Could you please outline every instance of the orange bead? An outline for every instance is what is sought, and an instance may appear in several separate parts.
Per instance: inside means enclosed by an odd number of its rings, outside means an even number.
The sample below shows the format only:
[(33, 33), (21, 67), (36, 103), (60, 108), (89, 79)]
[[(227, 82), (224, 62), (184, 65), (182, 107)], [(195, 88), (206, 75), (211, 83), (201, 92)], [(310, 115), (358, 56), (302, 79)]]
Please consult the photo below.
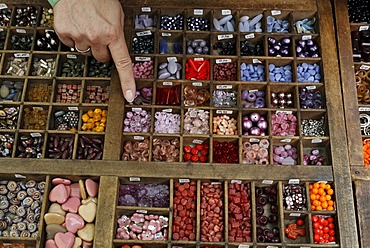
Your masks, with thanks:
[(329, 200), (328, 203), (329, 206), (334, 206), (334, 201), (333, 200)]
[(325, 202), (326, 200), (326, 196), (321, 196), (319, 200), (322, 202)]
[(316, 194), (310, 194), (310, 199), (313, 200), (311, 201), (316, 200)]
[(317, 182), (313, 184), (313, 187), (318, 189), (320, 187), (319, 182), (318, 184)]
[(318, 192), (320, 195), (324, 195), (324, 192), (326, 194), (324, 189), (323, 188), (319, 188)]
[(312, 205), (311, 206), (311, 210), (314, 211), (315, 211), (316, 207)]
[(320, 188), (326, 189), (324, 188), (326, 188), (326, 184), (324, 183), (320, 183)]
[(313, 188), (312, 191), (313, 194), (318, 194), (319, 190), (317, 188)]
[(334, 194), (334, 190), (333, 189), (329, 189), (328, 191), (327, 189), (327, 194), (329, 195), (333, 195)]
[(328, 208), (328, 204), (327, 201), (323, 201), (321, 204), (321, 206), (323, 209), (327, 209)]
[(316, 211), (321, 211), (322, 209), (322, 207), (321, 206), (317, 206), (316, 209)]
[(328, 206), (327, 210), (330, 211), (334, 211), (334, 207), (332, 206)]
[(331, 200), (331, 196), (329, 195), (327, 195), (325, 196), (326, 200), (327, 201)]

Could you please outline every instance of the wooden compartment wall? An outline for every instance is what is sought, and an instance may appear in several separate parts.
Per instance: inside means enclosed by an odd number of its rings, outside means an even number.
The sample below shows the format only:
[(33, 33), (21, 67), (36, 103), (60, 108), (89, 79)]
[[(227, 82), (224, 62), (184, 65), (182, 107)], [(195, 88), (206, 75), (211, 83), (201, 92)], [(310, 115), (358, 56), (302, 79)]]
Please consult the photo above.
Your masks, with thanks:
[(338, 41), (338, 49), (340, 57), (340, 70), (342, 86), (344, 111), (346, 123), (349, 160), (351, 168), (351, 172), (354, 188), (355, 202), (356, 210), (358, 214), (358, 219), (359, 239), (361, 247), (365, 247), (369, 246), (370, 242), (366, 234), (370, 231), (370, 227), (366, 219), (369, 214), (368, 204), (369, 200), (364, 193), (368, 188), (370, 176), (369, 167), (365, 166), (363, 148), (363, 141), (367, 141), (367, 135), (362, 131), (361, 122), (361, 114), (367, 114), (369, 105), (366, 103), (358, 101), (357, 83), (358, 77), (355, 77), (355, 72), (360, 69), (365, 72), (369, 72), (369, 62), (359, 61), (355, 58), (352, 48), (351, 32), (355, 31), (368, 30), (370, 27), (370, 23), (350, 23), (347, 1), (334, 1), (335, 14), (336, 20), (336, 26)]
[[(100, 177), (100, 190), (94, 243), (96, 247), (117, 247), (125, 242), (114, 240), (117, 215), (128, 210), (121, 207), (116, 207), (118, 196), (117, 188), (122, 178), (133, 177), (164, 179), (172, 187), (173, 181), (182, 178), (197, 180), (198, 190), (201, 182), (210, 181), (221, 181), (226, 188), (228, 180), (236, 179), (251, 183), (253, 187), (264, 179), (275, 181), (279, 189), (289, 180), (297, 178), (304, 182), (326, 181), (334, 182), (337, 208), (334, 213), (339, 227), (336, 247), (358, 247), (354, 208), (352, 195), (342, 103), (342, 96), (339, 81), (334, 26), (330, 1), (320, 1), (308, 0), (304, 2), (275, 0), (267, 2), (246, 3), (238, 1), (230, 1), (227, 6), (220, 2), (148, 1), (124, 2), (126, 41), (131, 52), (132, 40), (138, 31), (133, 29), (133, 16), (139, 14), (142, 7), (151, 7), (150, 14), (158, 18), (163, 14), (183, 13), (186, 18), (193, 15), (194, 10), (202, 9), (205, 17), (209, 19), (211, 27), (210, 31), (197, 32), (188, 30), (168, 31), (174, 39), (183, 42), (183, 53), (175, 55), (169, 54), (159, 54), (159, 40), (167, 31), (160, 30), (158, 25), (151, 31), (154, 38), (154, 54), (130, 54), (134, 61), (136, 57), (149, 57), (154, 63), (154, 79), (141, 79), (136, 82), (138, 88), (153, 86), (152, 105), (134, 106), (125, 102), (122, 96), (117, 72), (114, 70), (110, 78), (96, 78), (88, 75), (88, 66), (92, 58), (73, 52), (65, 51), (61, 44), (56, 52), (29, 51), (28, 71), (32, 72), (32, 62), (35, 57), (45, 58), (56, 57), (57, 65), (56, 75), (49, 78), (27, 75), (15, 78), (24, 80), (24, 90), (20, 102), (4, 102), (3, 106), (20, 106), (20, 114), (16, 130), (0, 130), (0, 134), (9, 133), (15, 136), (15, 144), (22, 133), (40, 133), (45, 139), (41, 160), (16, 158), (16, 145), (11, 157), (1, 159), (1, 170), (7, 173), (16, 173), (58, 176), (83, 176)], [(200, 57), (211, 61), (211, 80), (202, 81), (202, 87), (210, 91), (217, 89), (217, 85), (231, 85), (231, 89), (236, 91), (239, 105), (241, 91), (245, 89), (266, 89), (266, 102), (270, 103), (270, 92), (282, 89), (293, 93), (295, 104), (291, 110), (298, 119), (297, 135), (285, 137), (271, 136), (271, 126), (267, 135), (263, 137), (243, 136), (241, 129), (243, 115), (251, 110), (238, 107), (232, 108), (217, 108), (213, 106), (212, 99), (196, 109), (203, 109), (210, 112), (210, 128), (212, 128), (212, 117), (231, 111), (230, 115), (237, 120), (238, 133), (230, 136), (216, 135), (210, 133), (202, 135), (184, 134), (182, 122), (179, 134), (154, 134), (154, 113), (159, 110), (168, 109), (181, 115), (181, 120), (189, 108), (183, 105), (183, 89), (194, 82), (185, 78), (185, 65), (187, 58)], [(212, 17), (219, 17), (219, 11), (226, 8), (230, 9), (236, 21), (244, 14), (256, 15), (262, 13), (263, 32), (255, 35), (265, 43), (265, 56), (251, 57), (240, 56), (237, 48), (237, 54), (230, 56), (213, 55), (187, 56), (185, 47), (187, 39), (207, 38), (211, 47), (218, 34), (213, 28)], [(317, 17), (316, 28), (318, 33), (311, 36), (320, 45), (320, 58), (299, 58), (292, 50), (292, 57), (275, 57), (267, 56), (267, 37), (291, 37), (293, 43), (303, 36), (294, 31), (293, 24), (298, 19)], [(266, 82), (242, 82), (239, 75), (235, 81), (214, 81), (212, 73), (216, 59), (229, 59), (237, 64), (237, 76), (242, 62), (262, 63), (265, 67)], [(246, 165), (242, 163), (241, 147), (243, 143), (251, 138), (265, 138), (270, 142), (269, 155), (269, 163), (262, 165)], [(179, 162), (154, 162), (152, 152), (152, 143), (155, 138), (168, 138), (178, 138), (180, 145)], [(152, 114), (151, 131), (146, 133), (123, 133), (124, 119), (126, 112), (137, 106)], [(83, 134), (92, 137), (103, 137), (104, 147), (101, 161), (91, 160), (78, 160), (78, 140)], [(57, 135), (68, 136), (75, 140), (71, 160), (47, 159), (49, 137)], [(149, 162), (121, 161), (124, 142), (143, 138), (149, 138)], [(305, 110), (300, 108), (298, 94), (300, 86), (316, 86), (323, 94), (327, 104), (322, 110)], [(235, 164), (222, 164), (213, 162), (213, 141), (235, 141), (239, 150), (239, 162)], [(82, 123), (81, 119), (84, 112), (97, 107), (108, 111), (107, 122), (104, 132), (86, 132), (81, 129)], [(71, 132), (53, 130), (53, 112), (70, 107), (78, 111), (79, 121), (77, 130)], [(208, 163), (191, 163), (183, 162), (183, 145), (190, 143), (197, 139), (210, 144)], [(42, 130), (31, 130), (23, 129), (23, 110), (27, 107), (41, 107), (48, 110), (47, 126)], [(287, 143), (296, 147), (298, 152), (298, 165), (292, 166), (272, 165), (273, 146)], [(318, 118), (325, 115), (326, 121), (326, 135), (313, 142), (314, 138), (301, 135), (300, 120), (306, 118)], [(168, 81), (180, 86), (181, 93), (180, 106), (171, 106), (159, 105), (155, 103), (157, 88), (169, 86)], [(168, 57), (176, 57), (183, 67), (181, 80), (157, 80), (159, 63), (166, 61)], [(319, 83), (299, 83), (296, 76), (297, 65), (304, 62), (320, 64), (322, 78)], [(56, 95), (55, 91), (60, 83), (72, 84), (71, 82), (81, 85), (81, 92), (77, 103), (70, 104), (55, 102)], [(40, 81), (48, 83), (54, 91), (49, 100), (41, 103), (29, 102), (25, 91), (32, 84)], [(290, 32), (287, 34), (265, 33), (267, 16), (272, 15), (271, 10), (280, 10), (282, 17), (290, 22)], [(293, 79), (292, 83), (275, 83), (269, 81), (268, 70), (269, 63), (292, 66)], [(92, 85), (110, 85), (109, 103), (101, 104), (83, 102), (87, 88)], [(85, 68), (82, 77), (70, 78), (61, 76), (60, 62), (64, 62), (66, 58), (84, 62)], [(303, 155), (308, 149), (320, 147), (329, 159), (325, 166), (303, 166)], [(252, 110), (264, 114), (270, 119), (279, 109), (269, 107)], [(240, 48), (239, 41), (247, 39), (245, 34), (236, 29), (232, 34)], [(1, 68), (5, 68), (6, 58), (17, 52), (5, 50), (2, 53)], [(200, 242), (198, 235), (196, 243), (182, 244), (186, 247), (205, 247), (206, 243)], [(36, 37), (44, 32), (45, 28), (26, 28)], [(296, 247), (285, 241), (283, 234), (277, 247)], [(225, 242), (217, 243), (217, 247), (237, 247), (237, 244), (229, 244), (225, 235)], [(45, 1), (25, 1), (36, 6), (48, 6)], [(170, 240), (154, 245), (160, 247), (174, 247)], [(312, 231), (303, 243), (313, 246)], [(249, 245), (255, 247), (267, 247), (254, 239)], [(4, 27), (8, 41), (14, 27)], [(281, 212), (279, 226), (283, 227), (286, 213)], [(309, 209), (305, 214), (308, 221), (312, 213)], [(9, 7), (17, 6), (21, 1), (14, 1)], [(14, 77), (1, 75), (2, 81)], [(149, 247), (155, 247), (150, 243), (142, 242)], [(313, 245), (317, 247), (328, 247), (324, 245)], [(172, 214), (170, 209), (168, 216)]]

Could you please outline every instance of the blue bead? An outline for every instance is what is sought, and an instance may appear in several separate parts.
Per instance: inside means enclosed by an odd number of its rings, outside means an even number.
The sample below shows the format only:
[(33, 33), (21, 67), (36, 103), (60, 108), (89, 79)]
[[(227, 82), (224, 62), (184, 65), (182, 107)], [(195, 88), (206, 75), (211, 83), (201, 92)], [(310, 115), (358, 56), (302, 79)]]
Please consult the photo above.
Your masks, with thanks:
[(314, 81), (314, 77), (313, 76), (309, 76), (311, 77), (307, 77), (309, 78), (307, 79), (309, 82), (313, 82)]
[(242, 63), (241, 66), (241, 70), (246, 70), (247, 68), (246, 64), (244, 63)]
[(287, 70), (291, 70), (291, 65), (288, 65), (284, 66), (284, 69)]
[(282, 77), (283, 76), (279, 73), (275, 75), (275, 78), (278, 82)]
[(160, 39), (160, 54), (166, 54), (168, 52), (167, 43), (166, 41), (162, 39), (161, 41)]
[(275, 77), (274, 75), (270, 75), (270, 81), (272, 82), (276, 82)]
[(269, 64), (269, 71), (273, 71), (275, 67), (275, 65), (273, 64)]
[(321, 79), (321, 75), (318, 73), (315, 75), (315, 79), (320, 80)]
[(303, 69), (306, 69), (310, 66), (306, 63), (302, 63), (301, 66), (302, 64)]
[(304, 80), (304, 78), (303, 77), (299, 77), (298, 80), (298, 82), (303, 82)]
[(308, 71), (311, 75), (315, 75), (316, 73), (316, 71), (314, 70), (308, 70)]
[(245, 70), (244, 69), (243, 74), (245, 77), (249, 77), (249, 71), (248, 70)]
[(304, 78), (306, 79), (311, 76), (311, 74), (307, 72), (304, 73)]

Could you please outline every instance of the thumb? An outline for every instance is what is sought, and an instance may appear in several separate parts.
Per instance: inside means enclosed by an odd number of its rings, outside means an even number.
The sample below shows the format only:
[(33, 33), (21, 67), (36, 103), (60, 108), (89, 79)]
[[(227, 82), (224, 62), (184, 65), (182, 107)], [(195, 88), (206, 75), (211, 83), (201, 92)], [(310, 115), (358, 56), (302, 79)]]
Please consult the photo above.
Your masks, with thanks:
[(109, 48), (111, 54), (120, 78), (121, 86), (124, 97), (127, 101), (131, 103), (135, 98), (136, 93), (136, 89), (135, 80), (133, 75), (132, 64), (125, 40), (123, 31), (122, 31), (118, 39), (109, 44), (108, 48)]

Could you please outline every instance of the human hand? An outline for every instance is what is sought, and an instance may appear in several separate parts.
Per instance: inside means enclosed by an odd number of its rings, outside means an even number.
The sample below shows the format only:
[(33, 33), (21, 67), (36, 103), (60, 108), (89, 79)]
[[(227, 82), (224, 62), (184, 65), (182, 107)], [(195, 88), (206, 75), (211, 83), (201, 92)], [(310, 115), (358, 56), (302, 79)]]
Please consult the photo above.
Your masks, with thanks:
[(82, 51), (88, 50), (90, 47), (93, 56), (100, 62), (108, 62), (112, 57), (120, 77), (121, 86), (125, 99), (130, 102), (134, 101), (136, 90), (135, 81), (133, 75), (132, 64), (127, 47), (124, 36), (123, 28), (124, 24), (124, 14), (121, 5), (118, 0), (61, 0), (54, 6), (54, 24), (55, 30), (62, 42), (69, 47), (75, 47)]

